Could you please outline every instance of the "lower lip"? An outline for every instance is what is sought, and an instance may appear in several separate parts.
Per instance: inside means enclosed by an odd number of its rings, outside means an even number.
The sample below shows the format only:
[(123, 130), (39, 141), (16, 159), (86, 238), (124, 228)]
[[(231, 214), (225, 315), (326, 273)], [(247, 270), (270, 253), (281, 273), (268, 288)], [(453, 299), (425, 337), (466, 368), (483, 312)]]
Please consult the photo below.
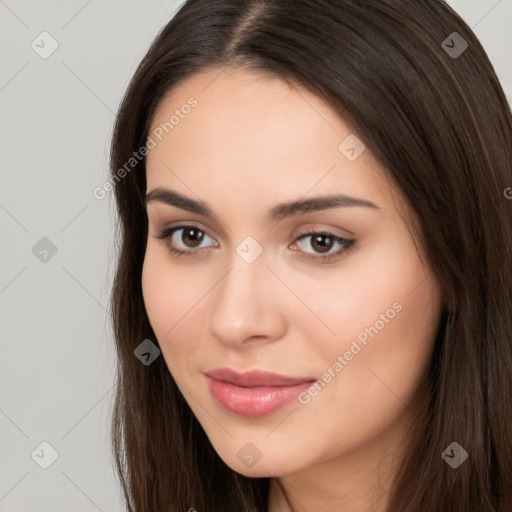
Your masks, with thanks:
[(305, 382), (294, 385), (286, 386), (250, 387), (241, 387), (207, 377), (211, 393), (220, 405), (229, 412), (242, 416), (249, 417), (259, 417), (270, 413), (279, 409), (294, 400), (301, 392), (305, 391), (312, 386), (313, 382)]

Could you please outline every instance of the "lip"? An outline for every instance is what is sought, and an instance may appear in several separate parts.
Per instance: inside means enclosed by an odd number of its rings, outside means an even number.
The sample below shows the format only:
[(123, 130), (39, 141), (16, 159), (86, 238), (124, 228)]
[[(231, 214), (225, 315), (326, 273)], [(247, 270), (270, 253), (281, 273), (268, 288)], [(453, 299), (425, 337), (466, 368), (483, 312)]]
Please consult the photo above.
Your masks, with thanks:
[(258, 417), (274, 412), (292, 401), (303, 391), (309, 388), (318, 379), (312, 378), (294, 378), (259, 370), (254, 370), (243, 373), (239, 373), (229, 368), (219, 368), (205, 373), (210, 391), (215, 399), (225, 410), (238, 415), (248, 417)]

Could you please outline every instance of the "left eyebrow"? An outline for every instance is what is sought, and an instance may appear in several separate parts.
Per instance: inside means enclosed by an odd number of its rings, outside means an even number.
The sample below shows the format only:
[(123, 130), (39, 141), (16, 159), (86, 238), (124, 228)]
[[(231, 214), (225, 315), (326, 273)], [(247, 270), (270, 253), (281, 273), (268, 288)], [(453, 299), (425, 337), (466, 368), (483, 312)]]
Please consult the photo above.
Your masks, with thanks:
[(334, 194), (336, 195), (322, 196), (285, 203), (280, 204), (271, 209), (268, 215), (269, 220), (279, 221), (287, 217), (300, 215), (311, 212), (333, 208), (348, 207), (366, 207), (376, 209), (380, 209), (377, 205), (372, 202), (365, 199), (357, 198), (341, 194)]
[[(342, 194), (334, 194), (336, 195), (322, 196), (278, 204), (270, 210), (267, 216), (269, 221), (279, 221), (285, 218), (295, 216), (302, 215), (311, 212), (334, 208), (347, 207), (366, 207), (381, 210), (376, 204), (368, 200), (349, 196)], [(201, 215), (208, 217), (214, 217), (212, 210), (204, 203), (185, 196), (173, 190), (158, 187), (147, 194), (145, 201), (146, 205), (151, 202), (159, 202), (173, 206)]]

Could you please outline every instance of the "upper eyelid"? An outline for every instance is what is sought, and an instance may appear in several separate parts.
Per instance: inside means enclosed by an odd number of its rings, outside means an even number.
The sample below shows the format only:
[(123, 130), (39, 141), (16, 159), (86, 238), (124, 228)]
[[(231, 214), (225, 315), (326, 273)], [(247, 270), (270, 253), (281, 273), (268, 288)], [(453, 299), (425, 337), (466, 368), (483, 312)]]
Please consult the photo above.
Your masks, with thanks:
[[(184, 229), (188, 227), (194, 227), (203, 232), (211, 238), (217, 241), (216, 238), (209, 233), (209, 228), (205, 228), (200, 222), (192, 221), (176, 221), (170, 224), (166, 224), (162, 227), (157, 229), (156, 235), (158, 235), (164, 231), (169, 230), (175, 230)], [(311, 234), (326, 233), (346, 240), (350, 240), (355, 237), (355, 234), (346, 230), (344, 230), (351, 234), (348, 235), (337, 233), (335, 228), (325, 228), (309, 227), (295, 236), (295, 239)]]

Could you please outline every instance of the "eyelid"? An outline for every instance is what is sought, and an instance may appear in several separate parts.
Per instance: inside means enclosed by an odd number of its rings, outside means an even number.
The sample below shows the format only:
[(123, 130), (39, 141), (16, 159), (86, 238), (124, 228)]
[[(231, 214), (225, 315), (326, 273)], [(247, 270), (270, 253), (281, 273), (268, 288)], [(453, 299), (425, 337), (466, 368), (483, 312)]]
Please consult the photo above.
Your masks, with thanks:
[[(299, 230), (298, 234), (292, 235), (295, 240), (307, 234), (315, 234), (323, 232), (348, 240), (356, 236), (354, 233), (346, 229), (334, 228), (329, 227), (327, 228), (318, 226), (325, 226), (325, 224), (314, 223), (310, 223), (310, 226)], [(209, 229), (204, 227), (199, 221), (175, 221), (169, 224), (166, 224), (163, 228), (157, 229), (158, 233), (160, 234), (165, 231), (175, 228), (181, 228), (194, 227), (208, 235), (211, 239), (216, 239), (209, 233)], [(338, 233), (341, 230), (348, 234)], [(155, 238), (159, 238), (156, 234)]]
[(161, 234), (172, 229), (192, 227), (196, 228), (201, 231), (205, 233), (213, 239), (214, 237), (209, 234), (209, 230), (204, 227), (201, 223), (194, 221), (176, 221), (165, 225), (161, 228), (155, 228), (157, 234), (153, 236), (158, 239), (162, 239), (159, 238)]
[[(315, 233), (326, 233), (348, 240), (355, 238), (356, 234), (345, 229), (330, 227), (325, 227), (325, 224), (317, 223), (310, 223), (308, 227), (300, 229), (298, 234), (293, 237), (297, 239), (305, 235)], [(340, 233), (341, 230), (345, 233)]]
[[(207, 236), (213, 240), (217, 245), (219, 245), (215, 238), (208, 233), (208, 230), (204, 229), (203, 227), (192, 222), (180, 222), (167, 225), (160, 229), (153, 237), (159, 240), (164, 240), (171, 237), (177, 231), (181, 230), (185, 230), (188, 228), (194, 228), (202, 232)], [(202, 249), (196, 250), (191, 249), (183, 252), (197, 253)]]

